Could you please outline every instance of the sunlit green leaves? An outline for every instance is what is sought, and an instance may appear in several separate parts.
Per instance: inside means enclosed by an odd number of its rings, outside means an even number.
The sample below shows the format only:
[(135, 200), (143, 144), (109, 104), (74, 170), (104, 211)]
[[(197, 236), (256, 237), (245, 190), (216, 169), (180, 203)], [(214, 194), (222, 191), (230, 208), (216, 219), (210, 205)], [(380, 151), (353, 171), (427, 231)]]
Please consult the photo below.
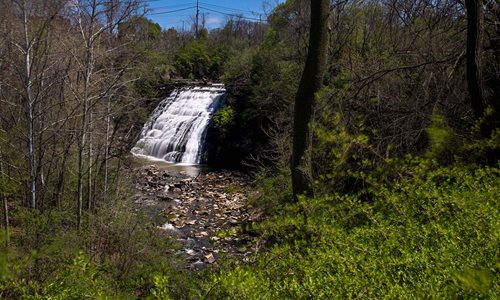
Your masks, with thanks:
[[(374, 299), (387, 298), (407, 299), (424, 298), (494, 298), (500, 292), (498, 254), (500, 242), (498, 232), (500, 204), (496, 195), (500, 194), (500, 177), (498, 168), (454, 165), (446, 168), (440, 168), (424, 160), (420, 163), (412, 162), (399, 165), (408, 175), (388, 182), (375, 180), (358, 194), (346, 195), (335, 194), (315, 199), (306, 199), (294, 205), (288, 205), (275, 217), (258, 228), (264, 236), (275, 243), (270, 252), (259, 256), (256, 264), (222, 272), (216, 279), (217, 285), (211, 292), (209, 298), (252, 299), (250, 290), (255, 291), (260, 299), (341, 299), (361, 297)], [(374, 196), (368, 201), (359, 195), (370, 191)]]

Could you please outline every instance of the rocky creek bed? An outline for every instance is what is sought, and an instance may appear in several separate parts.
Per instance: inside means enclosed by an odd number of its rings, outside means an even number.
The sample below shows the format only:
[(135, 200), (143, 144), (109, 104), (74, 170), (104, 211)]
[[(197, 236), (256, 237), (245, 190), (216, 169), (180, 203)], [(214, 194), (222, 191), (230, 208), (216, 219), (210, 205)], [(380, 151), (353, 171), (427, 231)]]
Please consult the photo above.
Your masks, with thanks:
[(252, 222), (259, 220), (262, 216), (259, 210), (246, 203), (250, 185), (250, 178), (242, 173), (230, 171), (203, 172), (194, 177), (181, 173), (168, 172), (153, 165), (140, 167), (136, 170), (134, 178), (135, 186), (138, 192), (134, 200), (137, 209), (145, 211), (152, 216), (156, 227), (178, 241), (180, 246), (180, 251), (185, 253), (188, 269), (199, 269), (204, 268), (208, 265), (218, 265), (220, 257), (224, 255), (248, 262), (252, 260), (252, 255), (262, 248), (263, 243), (251, 229)]

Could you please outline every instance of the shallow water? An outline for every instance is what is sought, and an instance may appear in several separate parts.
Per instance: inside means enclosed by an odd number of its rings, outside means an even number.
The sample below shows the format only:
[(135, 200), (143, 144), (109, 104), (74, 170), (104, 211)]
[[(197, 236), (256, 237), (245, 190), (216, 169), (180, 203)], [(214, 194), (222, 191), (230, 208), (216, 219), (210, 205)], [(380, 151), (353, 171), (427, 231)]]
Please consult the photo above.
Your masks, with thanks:
[(208, 167), (201, 165), (193, 164), (171, 163), (161, 159), (156, 159), (152, 157), (148, 156), (138, 155), (133, 155), (132, 158), (134, 167), (141, 167), (153, 165), (159, 169), (167, 172), (172, 175), (185, 175), (191, 177), (195, 177), (199, 175), (208, 171)]

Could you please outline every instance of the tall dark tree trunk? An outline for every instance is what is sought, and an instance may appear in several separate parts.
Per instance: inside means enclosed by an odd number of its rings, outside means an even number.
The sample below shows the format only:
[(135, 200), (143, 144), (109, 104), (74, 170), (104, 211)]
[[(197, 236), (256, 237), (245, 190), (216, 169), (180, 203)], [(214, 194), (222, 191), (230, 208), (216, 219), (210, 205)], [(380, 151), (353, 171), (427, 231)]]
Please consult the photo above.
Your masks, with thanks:
[(311, 158), (312, 134), (310, 126), (315, 99), (315, 95), (321, 87), (327, 60), (328, 42), (328, 23), (330, 12), (330, 0), (311, 0), (311, 21), (308, 53), (306, 62), (296, 96), (295, 100), (293, 132), (293, 145), (291, 163), (292, 184), (294, 199), (297, 200), (297, 196), (303, 194), (310, 197), (314, 196), (312, 177)]
[(467, 44), (466, 49), (467, 79), (469, 95), (476, 119), (483, 117), (486, 105), (484, 96), (483, 81), (481, 69), (482, 51), (483, 19), (483, 9), (482, 0), (465, 0), (467, 15)]

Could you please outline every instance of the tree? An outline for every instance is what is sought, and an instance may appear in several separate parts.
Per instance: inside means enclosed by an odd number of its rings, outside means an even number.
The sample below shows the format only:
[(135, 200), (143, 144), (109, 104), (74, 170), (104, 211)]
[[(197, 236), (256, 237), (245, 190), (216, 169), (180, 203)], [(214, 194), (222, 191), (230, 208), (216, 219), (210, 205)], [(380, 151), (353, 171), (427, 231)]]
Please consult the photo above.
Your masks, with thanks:
[(470, 99), (474, 113), (476, 118), (480, 118), (484, 115), (485, 105), (483, 81), (481, 69), (482, 51), (483, 13), (482, 0), (465, 0), (467, 12), (467, 48), (466, 53), (467, 75), (467, 80)]
[(292, 184), (294, 199), (297, 200), (298, 195), (303, 194), (310, 197), (314, 195), (313, 190), (311, 160), (312, 134), (310, 126), (315, 98), (315, 94), (320, 90), (322, 84), (327, 58), (329, 34), (328, 33), (328, 23), (330, 12), (330, 0), (311, 0), (311, 19), (308, 54), (306, 62), (299, 85), (295, 100), (293, 132), (293, 139), (291, 165)]
[[(97, 105), (101, 102), (112, 97), (115, 92), (125, 85), (122, 78), (128, 66), (123, 66), (116, 68), (105, 64), (105, 60), (109, 58), (122, 47), (115, 45), (108, 50), (103, 46), (106, 33), (112, 34), (120, 28), (120, 24), (124, 23), (134, 17), (139, 6), (139, 2), (135, 0), (108, 2), (80, 0), (75, 4), (73, 13), (79, 32), (81, 45), (77, 48), (82, 49), (75, 55), (74, 59), (79, 62), (78, 69), (78, 74), (82, 74), (82, 80), (79, 75), (74, 78), (72, 84), (68, 81), (78, 103), (80, 103), (81, 114), (79, 122), (78, 145), (77, 197), (77, 226), (80, 231), (84, 196), (84, 181), (87, 180), (87, 200), (88, 208), (92, 208), (92, 193), (93, 167), (96, 161), (93, 157), (93, 146), (92, 133), (94, 125), (93, 115)], [(109, 121), (107, 127), (107, 137), (109, 140)], [(108, 179), (104, 180), (107, 190)], [(85, 166), (85, 154), (87, 154), (87, 162)], [(104, 148), (109, 152), (109, 145)], [(106, 19), (105, 24), (100, 21)], [(108, 108), (106, 115), (109, 115)]]
[[(1, 79), (5, 90), (1, 97), (8, 103), (9, 110), (3, 110), (1, 114), (20, 121), (23, 130), (18, 132), (17, 137), (27, 146), (18, 150), (26, 150), (27, 171), (29, 178), (28, 206), (33, 209), (42, 207), (47, 179), (50, 171), (44, 168), (44, 159), (47, 152), (46, 145), (48, 132), (47, 128), (51, 112), (48, 109), (54, 100), (59, 98), (56, 93), (60, 77), (58, 68), (63, 60), (62, 55), (56, 60), (52, 60), (51, 50), (53, 39), (53, 30), (56, 24), (65, 25), (64, 20), (59, 16), (64, 9), (64, 2), (58, 1), (34, 4), (27, 0), (9, 1), (2, 1), (0, 6), (7, 21), (3, 25), (2, 36), (5, 46), (2, 58), (6, 76)], [(19, 108), (22, 109), (22, 118), (19, 114)]]

